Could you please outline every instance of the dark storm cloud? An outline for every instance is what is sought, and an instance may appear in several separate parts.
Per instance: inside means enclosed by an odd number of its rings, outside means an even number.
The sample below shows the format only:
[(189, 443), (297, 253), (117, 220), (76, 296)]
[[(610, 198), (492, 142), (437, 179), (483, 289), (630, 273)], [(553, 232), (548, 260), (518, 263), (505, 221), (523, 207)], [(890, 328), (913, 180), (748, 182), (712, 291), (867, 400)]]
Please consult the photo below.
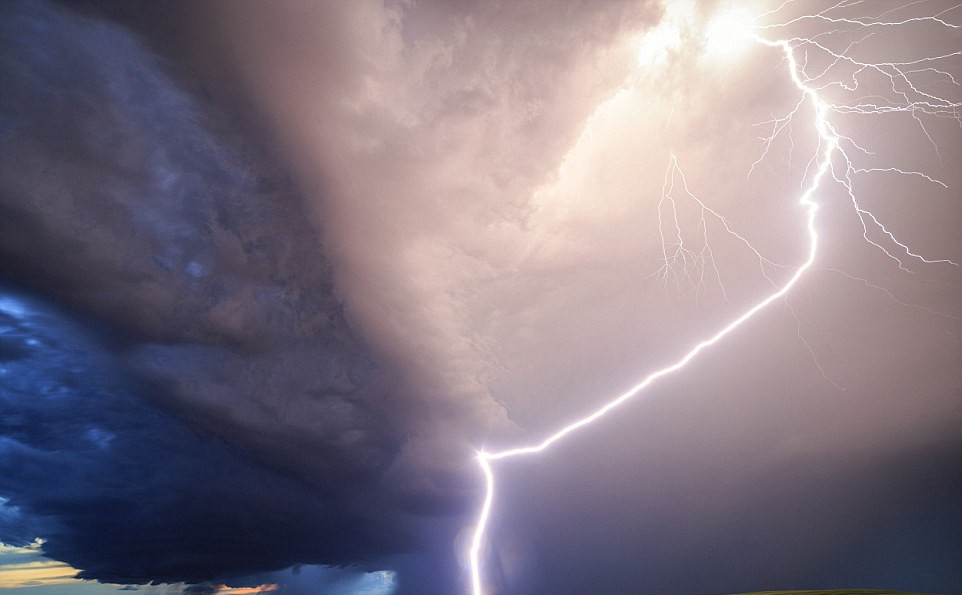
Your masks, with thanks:
[[(466, 481), (441, 470), (422, 476), (394, 464), (399, 449), (418, 440), (409, 423), (422, 405), (387, 379), (344, 319), (318, 233), (304, 218), (302, 200), (289, 176), (232, 119), (241, 116), (193, 101), (170, 80), (164, 65), (124, 28), (39, 2), (12, 2), (3, 4), (0, 22), (0, 103), (0, 273), (31, 291), (42, 293), (69, 307), (65, 314), (34, 303), (4, 314), (3, 438), (2, 539), (17, 542), (46, 537), (45, 551), (99, 580), (199, 580), (301, 563), (342, 564), (364, 562), (409, 548), (415, 540), (406, 517), (464, 509)], [(72, 336), (69, 317), (81, 318), (105, 332), (109, 346)], [(118, 377), (137, 374), (139, 383), (123, 384)]]
[[(341, 92), (356, 93), (382, 57), (391, 60), (399, 12), (369, 3), (296, 6), (209, 4), (152, 9), (157, 24), (113, 2), (59, 6), (17, 1), (2, 6), (0, 189), (0, 274), (69, 307), (69, 312), (104, 329), (112, 343), (92, 369), (123, 369), (144, 384), (113, 391), (105, 410), (84, 397), (98, 385), (73, 378), (62, 389), (69, 397), (23, 421), (20, 402), (44, 387), (32, 384), (9, 388), (7, 406), (12, 460), (4, 494), (4, 539), (47, 538), (46, 551), (98, 579), (195, 580), (294, 563), (349, 563), (414, 551), (391, 562), (425, 589), (452, 591), (459, 569), (451, 543), (465, 512), (473, 496), (470, 438), (510, 427), (482, 381), (476, 340), (464, 340), (459, 312), (430, 295), (451, 266), (425, 276), (420, 255), (401, 268), (392, 260), (422, 233), (407, 226), (433, 223), (420, 213), (445, 203), (421, 200), (408, 175), (455, 141), (461, 159), (496, 155), (517, 137), (530, 139), (465, 190), (460, 205), (476, 204), (489, 187), (510, 187), (508, 211), (517, 212), (524, 193), (560, 156), (572, 125), (618, 77), (610, 76), (571, 107), (555, 100), (563, 90), (548, 83), (562, 76), (572, 88), (579, 72), (567, 70), (581, 58), (604, 59), (603, 42), (638, 24), (640, 13), (613, 2), (600, 12), (587, 2), (556, 11), (528, 5), (506, 14), (482, 5), (426, 5), (405, 22), (405, 42), (438, 95), (415, 98), (434, 138), (420, 139), (409, 130), (381, 131), (394, 117), (379, 110), (412, 99), (390, 93), (359, 120), (344, 113)], [(282, 165), (269, 157), (262, 120), (216, 99), (236, 91), (246, 79), (223, 83), (238, 53), (232, 31), (212, 26), (222, 21), (268, 34), (250, 42), (255, 49), (282, 39), (281, 49), (322, 57), (316, 65), (325, 98), (304, 121), (336, 131), (326, 149), (349, 154), (382, 136), (396, 136), (386, 150), (343, 170), (396, 196), (397, 228), (370, 213), (375, 204), (343, 187), (352, 181), (329, 167), (332, 219), (318, 221)], [(185, 81), (221, 81), (196, 100), (173, 83), (165, 64), (126, 29), (100, 17), (106, 14), (142, 28), (150, 39), (187, 65)], [(54, 374), (68, 360), (11, 347), (4, 356), (41, 376)], [(269, 51), (262, 58), (279, 94), (293, 99), (298, 75)], [(193, 15), (211, 32), (177, 47), (167, 36)], [(471, 139), (519, 105), (526, 114), (474, 148)], [(42, 441), (77, 434), (104, 447), (71, 450), (65, 442), (50, 455)], [(452, 203), (436, 221), (447, 234), (465, 224)], [(508, 167), (535, 153), (543, 155), (516, 182)], [(59, 418), (70, 419), (75, 429), (34, 436), (25, 428), (55, 428)], [(556, 51), (584, 22), (593, 25), (576, 46)], [(90, 417), (117, 408), (102, 435)], [(497, 95), (510, 80), (524, 82), (505, 104)], [(445, 194), (458, 185), (456, 171), (438, 182)], [(318, 156), (293, 144), (300, 167)], [(325, 254), (325, 246), (339, 254), (336, 272)], [(532, 50), (546, 59), (539, 67), (525, 59)], [(526, 36), (533, 26), (545, 30), (538, 40)], [(204, 481), (212, 467), (228, 475)], [(141, 428), (142, 442), (121, 429)], [(49, 493), (71, 485), (58, 500)], [(444, 142), (445, 128), (460, 132)], [(366, 334), (360, 341), (348, 320)], [(430, 258), (441, 245), (427, 243)]]
[[(323, 257), (301, 264), (299, 251), (308, 252), (318, 241), (296, 215), (298, 200), (282, 173), (267, 171), (245, 147), (220, 147), (205, 130), (201, 111), (163, 75), (160, 64), (123, 30), (115, 26), (63, 16), (41, 5), (12, 3), (5, 7), (4, 30), (4, 235), (4, 270), (9, 274), (54, 287), (78, 304), (110, 312), (120, 323), (157, 339), (252, 346), (275, 335), (307, 336), (326, 325), (333, 305)], [(292, 288), (290, 278), (299, 274), (306, 279)]]
[[(389, 529), (375, 529), (335, 493), (320, 493), (316, 486), (284, 471), (252, 463), (243, 452), (209, 435), (190, 430), (175, 418), (143, 402), (141, 395), (153, 389), (128, 380), (112, 353), (87, 330), (70, 321), (67, 313), (5, 289), (0, 300), (0, 329), (6, 353), (16, 350), (20, 356), (4, 358), (2, 369), (0, 490), (28, 525), (19, 531), (45, 536), (44, 552), (81, 570), (80, 576), (114, 582), (193, 581), (283, 567), (299, 559), (340, 565), (370, 558), (381, 546), (387, 552), (400, 544)], [(16, 539), (17, 533), (4, 533), (4, 540)]]

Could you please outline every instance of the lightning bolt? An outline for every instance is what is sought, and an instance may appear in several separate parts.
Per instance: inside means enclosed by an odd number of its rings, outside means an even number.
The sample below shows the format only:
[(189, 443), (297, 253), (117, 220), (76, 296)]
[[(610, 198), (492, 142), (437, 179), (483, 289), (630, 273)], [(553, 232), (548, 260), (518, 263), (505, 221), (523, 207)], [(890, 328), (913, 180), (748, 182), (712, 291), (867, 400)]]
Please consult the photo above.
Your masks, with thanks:
[[(802, 186), (797, 200), (804, 226), (808, 254), (787, 281), (778, 286), (766, 272), (765, 266), (783, 268), (764, 258), (744, 237), (736, 233), (727, 220), (692, 193), (672, 153), (658, 209), (664, 263), (656, 274), (664, 281), (678, 281), (676, 267), (681, 269), (680, 276), (698, 284), (701, 288), (707, 270), (721, 283), (707, 239), (708, 219), (716, 221), (757, 256), (764, 277), (773, 284), (773, 291), (705, 339), (701, 340), (672, 364), (652, 372), (622, 394), (613, 397), (591, 413), (568, 424), (539, 442), (494, 452), (480, 451), (475, 458), (485, 480), (484, 497), (470, 544), (469, 557), (471, 595), (484, 595), (481, 568), (482, 546), (493, 509), (496, 481), (493, 462), (540, 453), (565, 437), (593, 423), (636, 396), (659, 379), (683, 369), (692, 359), (722, 340), (775, 301), (783, 299), (814, 266), (819, 244), (816, 196), (826, 179), (841, 185), (861, 225), (863, 239), (908, 272), (904, 258), (927, 264), (959, 265), (951, 260), (925, 258), (900, 240), (884, 223), (859, 203), (855, 179), (862, 174), (894, 174), (919, 178), (925, 182), (947, 187), (944, 183), (922, 172), (892, 167), (855, 167), (852, 155), (874, 155), (850, 137), (841, 133), (832, 122), (832, 115), (877, 116), (894, 113), (909, 113), (938, 155), (938, 149), (922, 117), (950, 118), (962, 125), (959, 109), (962, 103), (944, 98), (915, 81), (922, 74), (959, 86), (952, 74), (939, 66), (946, 60), (962, 55), (959, 51), (909, 61), (872, 63), (853, 57), (853, 50), (879, 31), (921, 23), (951, 29), (960, 29), (944, 16), (962, 5), (956, 5), (931, 16), (895, 18), (899, 11), (920, 3), (913, 2), (873, 17), (850, 18), (838, 13), (863, 3), (859, 0), (843, 0), (817, 13), (800, 16), (774, 25), (755, 25), (759, 20), (777, 15), (796, 0), (786, 0), (777, 8), (759, 15), (739, 34), (748, 35), (753, 42), (780, 52), (799, 97), (790, 113), (761, 124), (771, 126), (768, 136), (763, 138), (761, 157), (752, 164), (748, 176), (766, 156), (778, 136), (788, 130), (799, 112), (807, 105), (814, 111), (813, 126), (819, 140), (802, 178)], [(701, 244), (693, 249), (684, 244), (674, 202), (676, 185), (699, 206)], [(888, 98), (868, 95), (849, 103), (831, 101), (829, 90), (857, 91), (867, 75), (879, 75), (891, 88)], [(817, 23), (833, 27), (811, 37), (793, 37), (769, 40), (762, 33), (801, 23)], [(834, 34), (860, 34), (841, 51), (832, 50), (828, 41)], [(666, 235), (663, 210), (670, 214), (672, 230)], [(826, 59), (827, 65), (815, 66), (814, 54)], [(846, 68), (844, 78), (835, 71)]]

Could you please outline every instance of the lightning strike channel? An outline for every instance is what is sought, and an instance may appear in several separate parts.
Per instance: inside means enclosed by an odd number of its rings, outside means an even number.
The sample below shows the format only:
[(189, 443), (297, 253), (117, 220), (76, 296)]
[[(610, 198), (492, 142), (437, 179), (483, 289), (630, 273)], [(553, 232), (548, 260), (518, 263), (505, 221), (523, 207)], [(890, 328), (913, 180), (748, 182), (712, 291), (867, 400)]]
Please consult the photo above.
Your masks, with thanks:
[[(915, 23), (959, 29), (944, 16), (962, 5), (954, 6), (935, 15), (892, 20), (894, 15), (915, 2), (873, 17), (855, 18), (835, 16), (834, 12), (854, 5), (848, 0), (843, 0), (817, 13), (798, 17), (773, 25), (752, 25), (753, 31), (769, 31), (804, 22), (816, 22), (838, 27), (808, 38), (767, 39), (755, 33), (749, 35), (755, 43), (781, 52), (789, 77), (801, 96), (789, 113), (768, 120), (769, 134), (762, 138), (762, 154), (752, 165), (749, 175), (767, 155), (777, 137), (788, 130), (803, 106), (811, 106), (818, 145), (804, 173), (797, 205), (801, 208), (807, 246), (806, 258), (780, 287), (765, 272), (765, 266), (787, 268), (769, 261), (730, 226), (727, 220), (695, 196), (689, 189), (675, 157), (672, 153), (658, 207), (659, 229), (662, 239), (664, 263), (657, 274), (666, 280), (676, 265), (682, 269), (681, 275), (693, 281), (689, 268), (693, 262), (701, 284), (707, 267), (718, 277), (706, 235), (709, 216), (756, 254), (764, 276), (775, 289), (730, 322), (696, 344), (672, 364), (652, 372), (622, 394), (612, 398), (591, 413), (568, 424), (539, 442), (493, 452), (482, 450), (475, 457), (485, 479), (484, 497), (470, 544), (469, 557), (471, 595), (485, 595), (482, 578), (482, 548), (494, 504), (495, 484), (494, 462), (541, 452), (567, 436), (597, 421), (643, 391), (659, 379), (680, 370), (709, 347), (714, 346), (774, 302), (784, 299), (815, 264), (819, 243), (816, 214), (819, 208), (816, 196), (827, 177), (843, 187), (862, 226), (864, 239), (896, 262), (900, 269), (908, 271), (901, 258), (908, 257), (927, 264), (959, 265), (951, 260), (926, 258), (913, 251), (858, 201), (854, 180), (858, 175), (882, 173), (917, 177), (946, 188), (946, 184), (922, 172), (890, 167), (856, 167), (848, 151), (868, 156), (875, 154), (837, 130), (829, 116), (847, 114), (875, 116), (891, 113), (909, 113), (931, 144), (935, 144), (921, 117), (948, 117), (962, 124), (961, 104), (926, 91), (913, 81), (912, 75), (927, 73), (959, 86), (952, 74), (939, 67), (940, 62), (962, 55), (962, 51), (902, 62), (893, 61), (873, 63), (855, 58), (849, 53), (877, 31)], [(889, 82), (891, 94), (901, 101), (867, 101), (865, 97), (852, 104), (832, 102), (824, 92), (833, 87), (852, 92), (859, 88), (863, 76), (872, 72)], [(676, 182), (700, 210), (699, 234), (704, 244), (694, 250), (683, 244), (674, 194)], [(835, 34), (856, 31), (865, 33), (841, 51), (832, 51), (825, 40)], [(810, 50), (829, 57), (829, 64), (810, 74)], [(758, 18), (771, 17), (796, 1), (785, 0), (777, 9), (761, 14)], [(664, 230), (663, 208), (670, 212), (673, 230), (667, 235)], [(844, 64), (850, 71), (833, 79), (833, 70)], [(872, 231), (882, 236), (873, 240)]]

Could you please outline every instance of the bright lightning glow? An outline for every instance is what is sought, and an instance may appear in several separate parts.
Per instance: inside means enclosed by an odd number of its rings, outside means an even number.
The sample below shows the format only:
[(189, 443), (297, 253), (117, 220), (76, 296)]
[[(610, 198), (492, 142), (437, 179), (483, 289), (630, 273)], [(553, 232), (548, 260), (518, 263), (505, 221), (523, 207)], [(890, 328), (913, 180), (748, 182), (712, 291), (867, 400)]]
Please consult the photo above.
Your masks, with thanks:
[(638, 38), (636, 50), (639, 67), (662, 66), (671, 54), (679, 52), (692, 31), (697, 29), (704, 32), (701, 36), (703, 40), (701, 50), (706, 57), (715, 60), (726, 60), (734, 58), (752, 45), (754, 30), (751, 13), (742, 6), (735, 6), (732, 2), (715, 8), (706, 25), (698, 3), (691, 0), (674, 0), (666, 5), (664, 14), (659, 24)]
[(705, 35), (705, 54), (712, 59), (728, 60), (736, 57), (748, 49), (753, 41), (753, 27), (752, 16), (746, 9), (730, 8), (718, 13), (707, 25)]
[[(893, 113), (909, 113), (931, 144), (936, 145), (920, 116), (949, 117), (962, 124), (959, 102), (945, 99), (914, 80), (921, 73), (960, 86), (950, 73), (938, 67), (942, 61), (962, 56), (962, 51), (910, 61), (871, 63), (854, 57), (850, 50), (879, 30), (921, 22), (959, 30), (944, 17), (954, 7), (933, 16), (897, 19), (898, 8), (875, 17), (853, 18), (838, 16), (837, 12), (860, 3), (843, 0), (820, 12), (795, 18), (782, 24), (758, 26), (742, 12), (722, 11), (706, 27), (704, 52), (712, 57), (732, 57), (754, 43), (780, 51), (791, 79), (800, 96), (790, 113), (767, 122), (771, 131), (763, 140), (762, 155), (752, 169), (766, 156), (773, 142), (790, 124), (803, 107), (811, 108), (818, 145), (803, 176), (803, 185), (798, 199), (808, 252), (789, 279), (734, 319), (692, 347), (674, 363), (651, 373), (624, 393), (614, 397), (589, 414), (570, 423), (539, 442), (496, 452), (479, 451), (476, 458), (486, 482), (485, 494), (470, 546), (471, 595), (484, 595), (481, 572), (481, 551), (494, 502), (495, 476), (492, 462), (540, 453), (562, 438), (592, 423), (634, 397), (662, 377), (682, 369), (700, 353), (725, 338), (772, 303), (785, 297), (815, 263), (819, 238), (816, 224), (817, 194), (825, 181), (835, 181), (843, 188), (861, 224), (864, 239), (904, 269), (903, 257), (921, 262), (957, 264), (947, 260), (926, 258), (913, 251), (857, 200), (855, 177), (868, 173), (889, 173), (920, 178), (945, 187), (944, 183), (920, 172), (889, 167), (860, 168), (853, 165), (853, 155), (872, 155), (851, 138), (840, 133), (832, 123), (831, 115), (876, 116)], [(691, 193), (672, 154), (659, 207), (659, 222), (666, 199), (674, 210), (673, 194), (676, 184), (700, 206), (703, 226), (709, 218), (722, 223), (726, 231), (748, 246), (758, 257), (765, 276), (765, 265), (774, 266), (730, 227), (727, 221)], [(670, 251), (661, 225), (665, 262), (659, 275), (670, 275), (673, 266), (680, 266), (686, 276), (689, 257), (700, 259), (699, 274), (704, 275), (704, 266), (715, 268), (710, 249), (693, 252), (682, 243), (676, 219), (677, 240)], [(866, 95), (853, 103), (837, 103), (829, 99), (826, 89), (856, 90), (867, 75), (877, 75), (890, 82), (894, 101)], [(665, 20), (639, 54), (640, 62), (655, 63), (662, 52), (680, 42), (670, 9)], [(837, 28), (809, 38), (765, 39), (759, 33), (802, 22), (823, 23)], [(865, 33), (842, 51), (831, 50), (825, 38), (835, 33)], [(815, 52), (828, 57), (830, 65), (814, 66), (808, 61)], [(796, 0), (785, 0), (778, 8), (759, 17), (774, 16)], [(848, 75), (833, 77), (835, 66), (846, 66)], [(680, 5), (686, 10), (692, 5), (683, 1)]]

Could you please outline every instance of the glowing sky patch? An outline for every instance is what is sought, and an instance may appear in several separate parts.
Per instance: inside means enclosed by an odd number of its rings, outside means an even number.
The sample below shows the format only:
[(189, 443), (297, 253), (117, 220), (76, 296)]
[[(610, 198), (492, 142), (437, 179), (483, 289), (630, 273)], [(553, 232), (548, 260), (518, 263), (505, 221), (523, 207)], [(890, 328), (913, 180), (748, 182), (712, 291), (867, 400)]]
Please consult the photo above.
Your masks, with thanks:
[(705, 52), (708, 57), (721, 60), (727, 60), (734, 59), (750, 48), (753, 42), (753, 16), (746, 8), (725, 7), (714, 15), (706, 26), (705, 37)]
[(270, 593), (278, 590), (278, 585), (272, 584), (266, 584), (254, 587), (235, 587), (221, 586), (215, 591), (215, 595), (255, 595), (263, 593)]
[(78, 571), (66, 564), (43, 557), (42, 548), (43, 540), (37, 540), (28, 546), (12, 546), (0, 543), (0, 589), (12, 589), (69, 584), (76, 583), (75, 576)]

